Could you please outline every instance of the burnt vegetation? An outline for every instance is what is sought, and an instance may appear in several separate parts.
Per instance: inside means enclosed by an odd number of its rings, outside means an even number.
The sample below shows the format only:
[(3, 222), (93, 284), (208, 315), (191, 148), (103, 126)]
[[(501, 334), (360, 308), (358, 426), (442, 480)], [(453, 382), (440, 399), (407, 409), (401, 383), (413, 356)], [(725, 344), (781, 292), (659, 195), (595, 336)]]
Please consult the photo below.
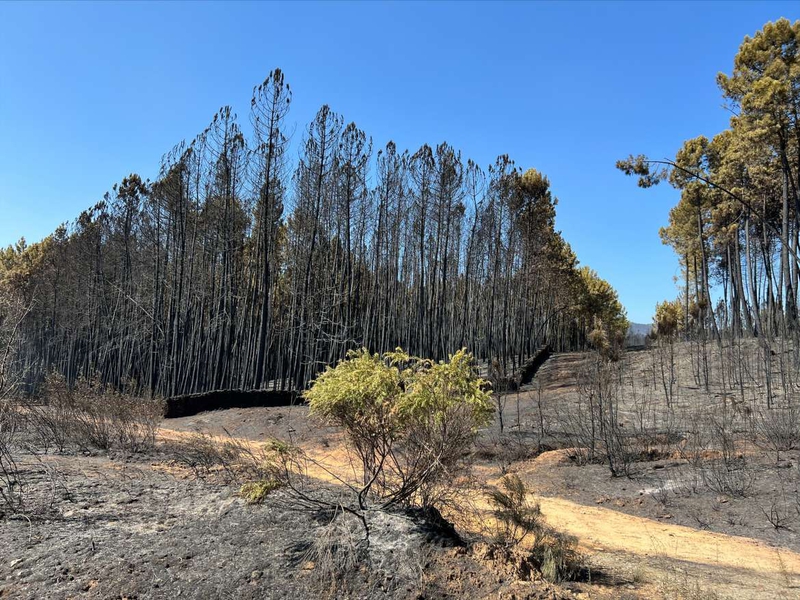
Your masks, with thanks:
[(439, 359), (463, 347), (510, 375), (546, 342), (556, 351), (585, 348), (588, 332), (599, 318), (614, 337), (624, 333), (624, 316), (613, 292), (589, 269), (578, 269), (576, 257), (554, 226), (556, 204), (547, 177), (533, 169), (521, 172), (505, 154), (485, 171), (445, 142), (408, 153), (390, 142), (376, 152), (368, 135), (324, 105), (303, 132), (297, 160), (290, 156), (286, 120), (293, 96), (281, 70), (275, 70), (254, 90), (246, 136), (232, 108), (224, 106), (200, 135), (165, 154), (160, 175), (153, 183), (131, 174), (95, 205), (39, 243), (10, 246), (0, 254), (0, 276), (4, 292), (27, 313), (17, 322), (11, 356), (3, 356), (5, 371), (34, 393), (49, 372), (59, 372), (70, 385), (83, 376), (141, 395), (167, 397), (226, 389), (303, 390), (318, 372), (360, 346), (383, 352), (401, 346), (416, 355)]
[[(180, 587), (205, 595), (256, 597), (267, 588), (282, 597), (566, 597), (588, 589), (615, 598), (648, 585), (645, 576), (604, 573), (609, 563), (585, 553), (566, 520), (556, 529), (543, 509), (548, 495), (566, 496), (586, 509), (608, 503), (621, 512), (721, 533), (748, 536), (800, 553), (800, 126), (800, 23), (778, 20), (743, 42), (732, 74), (718, 79), (734, 113), (729, 131), (686, 142), (673, 161), (631, 157), (616, 166), (646, 187), (668, 180), (681, 194), (660, 236), (677, 251), (682, 269), (679, 296), (657, 305), (650, 334), (632, 334), (615, 289), (578, 260), (555, 226), (556, 200), (544, 173), (520, 169), (504, 154), (485, 170), (446, 143), (403, 152), (392, 141), (376, 152), (367, 134), (325, 105), (303, 131), (294, 159), (288, 134), (292, 91), (279, 68), (254, 90), (246, 126), (225, 106), (201, 134), (167, 152), (154, 182), (132, 173), (90, 209), (39, 242), (0, 249), (0, 520), (43, 528), (60, 519), (96, 554), (93, 523), (74, 516), (73, 503), (112, 530), (150, 540), (137, 520), (118, 527), (117, 518), (153, 516), (130, 506), (128, 478), (146, 480), (150, 503), (227, 543), (218, 549), (236, 572), (240, 551), (248, 565), (265, 564), (258, 546), (278, 530), (282, 549), (270, 548), (272, 564), (235, 581), (219, 570), (212, 588)], [(644, 591), (679, 597), (719, 597), (687, 579), (678, 584), (660, 580)], [(241, 422), (270, 415), (257, 434), (228, 432), (224, 415), (242, 409)], [(132, 579), (131, 597), (154, 592), (155, 568)], [(105, 490), (78, 470), (102, 463)], [(778, 553), (781, 592), (797, 586)], [(90, 499), (110, 500), (120, 514), (92, 510)], [(195, 511), (195, 491), (215, 502)], [(96, 593), (120, 595), (120, 581)], [(292, 577), (275, 581), (278, 562)], [(126, 547), (114, 533), (103, 541)], [(167, 547), (165, 571), (177, 548)]]
[[(297, 544), (296, 562), (314, 564), (317, 591), (334, 595), (383, 586), (383, 590), (418, 589), (425, 562), (392, 564), (390, 553), (407, 546), (425, 560), (433, 547), (466, 546), (444, 513), (475, 512), (463, 502), (476, 493), (469, 467), (475, 441), (495, 417), (504, 420), (502, 395), (526, 385), (551, 352), (583, 349), (602, 338), (604, 356), (618, 356), (628, 322), (614, 289), (578, 260), (554, 225), (556, 204), (548, 178), (534, 169), (519, 170), (505, 154), (485, 170), (446, 143), (401, 152), (391, 141), (376, 153), (368, 135), (324, 105), (302, 135), (297, 159), (290, 156), (287, 120), (293, 94), (277, 68), (254, 90), (247, 124), (241, 127), (232, 108), (223, 107), (198, 137), (167, 152), (154, 182), (132, 173), (77, 219), (36, 244), (21, 242), (0, 252), (0, 498), (3, 514), (12, 519), (57, 519), (85, 485), (58, 469), (72, 457), (107, 458), (134, 464), (149, 461), (201, 484), (232, 487), (253, 512), (259, 504), (309, 514), (316, 524), (311, 542)], [(163, 418), (187, 419), (208, 410), (298, 406), (307, 403), (320, 424), (341, 428), (354, 479), (289, 440), (248, 440), (200, 431), (177, 437), (158, 433)], [(532, 534), (536, 548), (514, 550), (525, 565), (525, 579), (572, 579), (574, 570), (551, 556), (566, 540), (537, 523)]]

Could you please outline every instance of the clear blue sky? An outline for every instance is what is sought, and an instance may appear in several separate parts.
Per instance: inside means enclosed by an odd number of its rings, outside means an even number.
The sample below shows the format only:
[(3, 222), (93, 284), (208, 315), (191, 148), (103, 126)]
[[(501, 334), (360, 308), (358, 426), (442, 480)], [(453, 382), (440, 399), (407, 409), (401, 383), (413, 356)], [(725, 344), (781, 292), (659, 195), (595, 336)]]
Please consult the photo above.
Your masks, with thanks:
[(155, 178), (161, 154), (204, 129), (219, 106), (231, 104), (245, 123), (252, 88), (276, 65), (284, 70), (295, 94), (290, 120), (300, 133), (323, 102), (367, 131), (379, 147), (392, 139), (403, 149), (446, 140), (486, 167), (500, 153), (509, 153), (521, 168), (535, 167), (548, 175), (559, 200), (557, 223), (583, 263), (592, 266), (617, 289), (632, 321), (649, 322), (656, 301), (676, 294), (677, 259), (659, 242), (658, 231), (678, 197), (672, 189), (641, 190), (614, 168), (615, 160), (640, 151), (658, 157), (674, 155), (682, 140), (699, 134), (712, 135), (728, 125), (714, 79), (718, 70), (729, 71), (741, 39), (777, 17), (800, 18), (800, 3), (491, 3), (439, 4), (107, 3), (0, 3), (0, 246), (22, 237), (34, 242), (103, 197), (103, 193), (131, 171)]

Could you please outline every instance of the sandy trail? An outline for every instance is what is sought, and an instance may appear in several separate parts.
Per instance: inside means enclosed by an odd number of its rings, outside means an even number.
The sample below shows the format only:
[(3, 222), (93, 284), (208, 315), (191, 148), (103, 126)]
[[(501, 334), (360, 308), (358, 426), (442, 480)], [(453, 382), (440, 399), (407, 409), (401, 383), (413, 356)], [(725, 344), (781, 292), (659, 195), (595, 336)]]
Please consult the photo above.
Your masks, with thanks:
[[(751, 585), (761, 588), (766, 584), (773, 590), (792, 588), (792, 594), (773, 597), (800, 598), (800, 591), (797, 587), (800, 576), (800, 554), (771, 546), (759, 540), (704, 531), (625, 514), (607, 508), (583, 505), (562, 498), (538, 496), (537, 500), (547, 523), (557, 529), (577, 537), (582, 548), (591, 554), (604, 553), (623, 553), (631, 557), (626, 563), (644, 562), (650, 569), (665, 559), (711, 569), (725, 583), (736, 581), (737, 587), (744, 589)], [(323, 449), (313, 442), (299, 445), (310, 459), (306, 474), (315, 479), (334, 483), (353, 482), (357, 470), (340, 444)], [(473, 522), (474, 532), (484, 531), (491, 520), (490, 506), (480, 493), (472, 502), (479, 515)], [(179, 439), (188, 436), (187, 432), (162, 428), (159, 435), (164, 439)], [(475, 469), (479, 479), (488, 485), (496, 485), (498, 480), (490, 475), (489, 470)], [(264, 443), (236, 438), (257, 447)]]
[(698, 530), (678, 525), (667, 524), (644, 518), (629, 515), (605, 508), (585, 506), (560, 498), (539, 498), (543, 514), (549, 524), (578, 537), (586, 547), (598, 550), (622, 551), (645, 556), (661, 557), (701, 564), (782, 574), (786, 572), (800, 575), (800, 554), (770, 546), (759, 540)]

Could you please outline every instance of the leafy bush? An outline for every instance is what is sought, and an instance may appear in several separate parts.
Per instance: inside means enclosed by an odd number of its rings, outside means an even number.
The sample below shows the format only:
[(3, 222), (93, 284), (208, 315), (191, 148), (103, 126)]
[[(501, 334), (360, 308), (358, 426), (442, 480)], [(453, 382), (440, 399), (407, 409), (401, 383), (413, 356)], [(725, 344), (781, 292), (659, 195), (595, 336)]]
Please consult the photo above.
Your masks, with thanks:
[(387, 503), (416, 503), (427, 505), (436, 502), (438, 484), (453, 472), (473, 443), (479, 427), (489, 424), (493, 412), (490, 393), (484, 390), (485, 382), (476, 375), (471, 354), (461, 350), (450, 356), (448, 361), (435, 362), (408, 355), (399, 348), (394, 352), (378, 355), (364, 349), (352, 352), (334, 368), (327, 368), (314, 382), (305, 395), (310, 404), (312, 414), (343, 428), (362, 465), (363, 486), (359, 495), (361, 505), (369, 491), (375, 492)]

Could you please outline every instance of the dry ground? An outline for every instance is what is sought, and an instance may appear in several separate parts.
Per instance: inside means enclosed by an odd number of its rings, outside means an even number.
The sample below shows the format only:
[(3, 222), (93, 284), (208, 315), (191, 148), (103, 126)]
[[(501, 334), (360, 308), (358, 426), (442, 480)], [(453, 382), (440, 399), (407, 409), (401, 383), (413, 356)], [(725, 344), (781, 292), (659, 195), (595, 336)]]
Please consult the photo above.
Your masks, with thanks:
[[(767, 519), (771, 498), (781, 495), (788, 501), (800, 481), (799, 452), (783, 453), (781, 458), (751, 450), (754, 482), (745, 498), (716, 493), (697, 483), (695, 470), (680, 455), (663, 452), (637, 464), (631, 478), (612, 478), (606, 465), (576, 465), (562, 419), (577, 403), (576, 375), (586, 357), (576, 354), (556, 355), (543, 367), (532, 385), (507, 398), (505, 413), (507, 429), (501, 436), (496, 426), (482, 434), (472, 473), (476, 480), (470, 491), (471, 515), (451, 515), (463, 533), (477, 540), (490, 520), (482, 491), (510, 471), (519, 474), (535, 494), (548, 523), (578, 537), (591, 566), (591, 581), (559, 587), (514, 581), (504, 565), (494, 563), (477, 545), (472, 551), (449, 547), (447, 540), (420, 528), (405, 515), (372, 516), (376, 539), (371, 571), (331, 593), (337, 597), (454, 598), (800, 598), (800, 518), (777, 530)], [(145, 458), (113, 456), (48, 456), (64, 475), (48, 518), (0, 520), (0, 598), (312, 598), (332, 590), (320, 588), (319, 568), (308, 560), (308, 545), (319, 529), (321, 515), (292, 510), (279, 491), (262, 506), (248, 506), (236, 494), (239, 485), (210, 476), (199, 478), (176, 464), (163, 443), (161, 453)], [(224, 440), (230, 436), (257, 445), (269, 437), (293, 441), (315, 459), (309, 473), (333, 499), (340, 491), (328, 484), (334, 476), (349, 480), (354, 473), (339, 433), (311, 420), (304, 406), (277, 408), (231, 409), (164, 421), (159, 437), (174, 443), (200, 430)], [(631, 380), (644, 390), (652, 363), (646, 351), (629, 355)], [(687, 381), (678, 390), (683, 408), (709, 401), (707, 396)], [(54, 496), (49, 481), (38, 483), (40, 496)], [(626, 420), (637, 417), (632, 407), (623, 407)], [(42, 471), (31, 456), (26, 467)]]

